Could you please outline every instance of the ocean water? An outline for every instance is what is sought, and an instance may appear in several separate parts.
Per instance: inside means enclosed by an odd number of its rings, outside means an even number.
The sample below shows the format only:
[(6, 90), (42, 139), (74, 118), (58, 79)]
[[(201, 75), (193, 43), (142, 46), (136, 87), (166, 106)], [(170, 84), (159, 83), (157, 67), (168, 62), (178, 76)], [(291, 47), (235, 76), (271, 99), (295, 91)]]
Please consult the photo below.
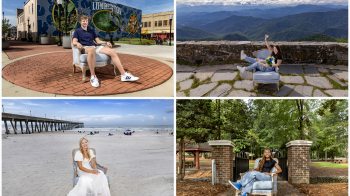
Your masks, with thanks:
[[(70, 130), (63, 130), (66, 132), (77, 132), (79, 131), (88, 134), (88, 133), (97, 131), (101, 133), (123, 134), (124, 131), (128, 130), (135, 131), (136, 135), (138, 133), (148, 134), (146, 133), (154, 133), (158, 132), (160, 134), (168, 134), (173, 133), (174, 130), (172, 126), (166, 125), (156, 125), (152, 126), (108, 126), (104, 127), (100, 126), (87, 126), (83, 128), (77, 128)], [(10, 123), (8, 123), (8, 127), (10, 131), (11, 134), (13, 134), (13, 129)], [(2, 125), (2, 133), (5, 134), (5, 127), (3, 122)], [(20, 126), (21, 125), (17, 124), (17, 133), (20, 133)], [(24, 125), (23, 128), (25, 129)]]

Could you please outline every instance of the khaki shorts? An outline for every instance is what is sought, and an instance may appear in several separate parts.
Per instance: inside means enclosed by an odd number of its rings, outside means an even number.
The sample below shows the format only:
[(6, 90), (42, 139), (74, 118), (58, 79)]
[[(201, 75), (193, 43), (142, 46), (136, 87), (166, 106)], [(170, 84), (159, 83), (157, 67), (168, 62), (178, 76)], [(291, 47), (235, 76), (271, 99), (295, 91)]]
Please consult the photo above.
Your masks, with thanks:
[[(84, 46), (83, 49), (86, 50), (88, 48), (95, 48), (96, 49), (96, 53), (99, 53), (100, 51), (104, 46)], [(84, 53), (86, 52), (81, 52)]]

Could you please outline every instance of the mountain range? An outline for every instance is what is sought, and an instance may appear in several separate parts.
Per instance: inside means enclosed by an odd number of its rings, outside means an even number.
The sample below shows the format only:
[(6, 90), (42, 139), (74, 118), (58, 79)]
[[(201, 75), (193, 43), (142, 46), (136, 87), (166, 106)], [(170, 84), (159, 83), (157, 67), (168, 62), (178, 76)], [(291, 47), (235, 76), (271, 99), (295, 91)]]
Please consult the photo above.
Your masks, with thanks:
[(232, 11), (196, 12), (178, 12), (177, 17), (177, 40), (236, 40), (263, 40), (265, 34), (269, 34), (272, 40), (281, 41), (283, 40), (288, 41), (305, 40), (312, 37), (313, 41), (317, 38), (322, 38), (322, 41), (327, 38), (332, 39), (343, 38), (347, 39), (348, 33), (348, 9), (343, 6), (306, 5), (266, 8), (242, 9), (236, 9)]

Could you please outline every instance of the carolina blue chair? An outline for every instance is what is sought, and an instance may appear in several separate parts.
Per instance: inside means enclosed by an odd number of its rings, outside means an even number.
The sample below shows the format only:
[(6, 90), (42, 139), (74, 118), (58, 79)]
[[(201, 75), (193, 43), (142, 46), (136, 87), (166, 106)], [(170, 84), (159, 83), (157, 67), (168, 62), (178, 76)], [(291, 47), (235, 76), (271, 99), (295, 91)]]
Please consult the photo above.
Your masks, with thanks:
[[(279, 83), (280, 79), (279, 68), (278, 69), (277, 67), (275, 72), (267, 72), (255, 71), (253, 74), (253, 79), (254, 85), (256, 85), (260, 83), (265, 84), (275, 84), (277, 85), (277, 89), (279, 92)], [(254, 52), (254, 53), (256, 57), (262, 59), (266, 59), (271, 53), (268, 49), (264, 49)]]
[[(277, 195), (277, 174), (276, 174), (268, 181), (257, 181), (253, 183), (253, 188), (251, 193), (247, 193), (250, 195), (264, 195), (268, 196)], [(258, 168), (259, 163), (261, 159), (262, 158), (258, 158), (257, 160), (256, 158), (254, 165), (254, 169)], [(240, 191), (236, 191), (236, 196), (237, 196), (241, 193)], [(273, 158), (277, 163), (278, 165), (278, 160), (277, 158)], [(240, 173), (241, 179), (245, 173)], [(276, 172), (276, 170), (274, 167), (271, 172)]]
[[(72, 47), (73, 57), (73, 73), (77, 72), (76, 71), (76, 67), (78, 67), (81, 69), (82, 73), (82, 81), (85, 81), (86, 79), (86, 71), (90, 69), (89, 68), (87, 61), (87, 54), (81, 54), (81, 51), (71, 43)], [(97, 53), (96, 56), (96, 62), (95, 66), (96, 68), (101, 67), (103, 67), (107, 65), (113, 65), (114, 67), (114, 74), (116, 77), (117, 73), (115, 66), (112, 64), (111, 63), (111, 59), (108, 55)], [(71, 33), (71, 38), (73, 39), (74, 30)]]

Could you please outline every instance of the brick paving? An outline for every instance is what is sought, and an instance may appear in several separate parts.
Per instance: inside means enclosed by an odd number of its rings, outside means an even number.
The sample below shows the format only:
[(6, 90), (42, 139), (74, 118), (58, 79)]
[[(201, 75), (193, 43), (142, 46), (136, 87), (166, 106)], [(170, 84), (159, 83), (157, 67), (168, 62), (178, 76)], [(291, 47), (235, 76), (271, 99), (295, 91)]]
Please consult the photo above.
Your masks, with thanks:
[(56, 45), (43, 45), (37, 44), (30, 42), (14, 41), (10, 41), (10, 48), (5, 50), (4, 51), (9, 58), (11, 60), (26, 56), (38, 54), (38, 53), (51, 52), (70, 51), (71, 53), (71, 49), (64, 49), (63, 47), (59, 47)]
[[(167, 65), (159, 61), (139, 56), (124, 54), (118, 54), (126, 70), (141, 78), (136, 82), (120, 82), (120, 76), (115, 77), (113, 73), (113, 66), (109, 65), (101, 68), (96, 68), (96, 73), (101, 85), (99, 88), (93, 88), (89, 82), (81, 83), (82, 75), (80, 69), (74, 74), (72, 70), (72, 58), (71, 49), (66, 52), (43, 54), (25, 58), (11, 63), (7, 65), (3, 68), (3, 78), (8, 81), (22, 87), (36, 91), (55, 94), (79, 96), (91, 96), (108, 95), (128, 93), (134, 92), (150, 88), (161, 84), (170, 79), (173, 73), (172, 69)], [(13, 58), (21, 57), (25, 55), (30, 55), (28, 51), (7, 52), (6, 53)], [(36, 47), (30, 46), (35, 52), (30, 51), (31, 55), (39, 52), (39, 50), (50, 51), (50, 46)], [(55, 46), (58, 50), (64, 50)]]
[(275, 84), (269, 84), (265, 85), (261, 84), (254, 86), (252, 79), (252, 73), (248, 72), (242, 76), (238, 72), (236, 68), (238, 64), (230, 64), (226, 65), (208, 65), (199, 67), (183, 65), (177, 65), (177, 96), (182, 97), (256, 97), (267, 96), (271, 97), (275, 96), (280, 97), (348, 97), (348, 67), (344, 65), (323, 65), (305, 64), (301, 65), (287, 64), (281, 65), (280, 70), (281, 79), (280, 80), (280, 89), (278, 92)]

